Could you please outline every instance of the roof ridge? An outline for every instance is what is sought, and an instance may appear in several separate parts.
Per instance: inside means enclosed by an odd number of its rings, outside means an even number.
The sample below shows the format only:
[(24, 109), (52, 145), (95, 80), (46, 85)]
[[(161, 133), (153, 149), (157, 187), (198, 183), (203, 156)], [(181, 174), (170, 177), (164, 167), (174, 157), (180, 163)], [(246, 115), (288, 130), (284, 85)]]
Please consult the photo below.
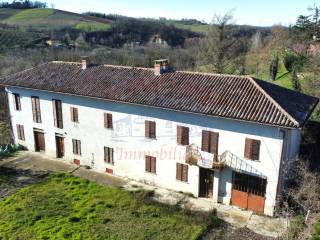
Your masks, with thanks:
[(243, 78), (245, 79), (251, 77), (248, 75), (244, 75), (228, 74), (212, 73), (207, 72), (191, 71), (182, 70), (178, 71), (175, 72), (179, 72), (182, 73), (197, 74), (213, 76), (217, 76), (232, 77)]
[(261, 92), (278, 108), (284, 114), (298, 127), (300, 126), (299, 122), (293, 117), (272, 97), (256, 82), (256, 79), (250, 76), (248, 78), (258, 89)]
[(108, 67), (121, 68), (130, 69), (134, 69), (149, 70), (153, 70), (153, 68), (139, 67), (129, 66), (117, 65), (107, 64), (102, 64), (101, 66)]

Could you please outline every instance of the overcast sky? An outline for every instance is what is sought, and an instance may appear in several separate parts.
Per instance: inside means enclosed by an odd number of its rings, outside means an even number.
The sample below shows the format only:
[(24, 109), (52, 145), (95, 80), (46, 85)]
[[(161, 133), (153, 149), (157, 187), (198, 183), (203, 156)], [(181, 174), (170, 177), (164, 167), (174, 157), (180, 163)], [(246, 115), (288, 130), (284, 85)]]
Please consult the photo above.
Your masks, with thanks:
[(247, 24), (261, 26), (268, 26), (276, 24), (288, 25), (295, 22), (298, 15), (303, 14), (308, 14), (307, 8), (312, 7), (315, 3), (320, 6), (320, 0), (46, 0), (49, 6), (53, 4), (55, 8), (80, 13), (88, 11), (94, 11), (108, 14), (110, 13), (136, 17), (147, 17), (156, 18), (163, 17), (175, 19), (188, 18), (193, 18), (210, 22), (215, 14), (222, 14), (233, 9), (236, 24)]

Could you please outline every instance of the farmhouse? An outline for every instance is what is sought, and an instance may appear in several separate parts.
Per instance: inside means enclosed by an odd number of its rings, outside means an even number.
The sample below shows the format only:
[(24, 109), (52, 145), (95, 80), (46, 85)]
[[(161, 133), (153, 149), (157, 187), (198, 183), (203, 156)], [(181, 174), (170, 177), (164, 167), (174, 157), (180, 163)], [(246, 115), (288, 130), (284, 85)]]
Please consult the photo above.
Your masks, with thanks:
[(0, 80), (0, 84), (6, 87), (15, 142), (24, 145), (31, 151), (41, 152), (60, 160), (88, 166), (94, 170), (132, 179), (165, 188), (190, 193), (196, 197), (207, 198), (214, 203), (230, 204), (264, 214), (273, 216), (277, 197), (283, 188), (281, 171), (281, 167), (297, 157), (301, 135), (301, 130), (318, 102), (318, 99), (296, 92), (247, 76), (220, 75), (181, 71), (175, 71), (170, 68), (167, 60), (156, 60), (154, 69), (90, 64), (88, 58), (82, 58), (81, 63), (63, 62), (50, 62), (6, 77)]

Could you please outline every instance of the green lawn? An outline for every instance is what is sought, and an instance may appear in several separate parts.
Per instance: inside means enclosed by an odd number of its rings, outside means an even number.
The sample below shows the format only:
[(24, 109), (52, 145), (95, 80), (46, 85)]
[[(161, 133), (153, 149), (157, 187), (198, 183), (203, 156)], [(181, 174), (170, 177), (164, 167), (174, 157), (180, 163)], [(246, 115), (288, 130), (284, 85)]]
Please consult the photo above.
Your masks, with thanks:
[(7, 21), (10, 23), (20, 23), (25, 21), (29, 21), (41, 19), (45, 18), (53, 14), (55, 10), (51, 9), (26, 9), (28, 10), (23, 10), (16, 14), (8, 18)]
[(163, 205), (147, 200), (149, 192), (139, 191), (134, 193), (111, 187), (103, 186), (65, 173), (53, 174), (44, 182), (23, 188), (13, 195), (0, 202), (0, 239), (125, 239), (197, 239), (206, 228), (209, 221), (203, 215), (195, 214), (185, 210), (181, 210), (176, 207)]
[(311, 240), (320, 240), (320, 220), (315, 226), (315, 231), (312, 237), (311, 236)]

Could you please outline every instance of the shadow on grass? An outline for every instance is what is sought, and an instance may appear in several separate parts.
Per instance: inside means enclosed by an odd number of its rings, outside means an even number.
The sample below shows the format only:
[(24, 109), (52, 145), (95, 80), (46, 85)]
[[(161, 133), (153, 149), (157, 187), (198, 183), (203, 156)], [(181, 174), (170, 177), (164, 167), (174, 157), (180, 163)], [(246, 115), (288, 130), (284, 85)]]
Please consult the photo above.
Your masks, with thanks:
[(288, 71), (286, 72), (285, 72), (276, 78), (276, 81), (280, 80), (284, 77), (285, 77), (291, 73)]

